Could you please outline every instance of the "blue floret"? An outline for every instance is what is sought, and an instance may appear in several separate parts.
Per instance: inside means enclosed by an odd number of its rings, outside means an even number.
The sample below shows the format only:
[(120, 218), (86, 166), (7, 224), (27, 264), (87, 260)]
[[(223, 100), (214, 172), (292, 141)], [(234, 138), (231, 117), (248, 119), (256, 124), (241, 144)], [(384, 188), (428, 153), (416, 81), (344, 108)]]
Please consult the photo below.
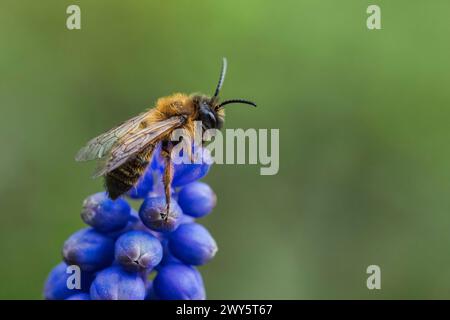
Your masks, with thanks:
[(165, 300), (202, 300), (206, 299), (205, 289), (201, 275), (194, 267), (182, 264), (168, 264), (160, 269), (153, 283), (153, 288), (158, 298)]
[(178, 202), (184, 214), (194, 217), (199, 218), (204, 216), (210, 213), (215, 206), (217, 201), (216, 195), (210, 187), (206, 183), (200, 182), (194, 182), (187, 185), (182, 188), (178, 195)]
[(150, 270), (159, 264), (162, 258), (163, 252), (162, 246), (159, 240), (148, 232), (140, 231), (128, 231), (117, 239), (115, 246), (115, 259), (126, 271), (141, 271)]
[(169, 250), (175, 257), (187, 264), (194, 265), (202, 265), (210, 261), (215, 255), (218, 249), (215, 241), (205, 227), (197, 223), (189, 223), (182, 225), (169, 236)]
[(105, 192), (99, 192), (85, 199), (81, 215), (83, 221), (97, 230), (101, 232), (111, 232), (119, 230), (127, 224), (130, 214), (130, 206), (126, 201), (120, 198), (116, 200), (111, 200)]
[(158, 196), (156, 197), (150, 197), (146, 198), (141, 206), (139, 211), (139, 215), (144, 225), (152, 230), (160, 232), (170, 232), (176, 229), (180, 223), (180, 219), (182, 212), (177, 202), (172, 198), (170, 204), (170, 209), (169, 216), (167, 220), (162, 217), (160, 213), (166, 213), (166, 201), (164, 196)]
[(91, 228), (85, 228), (75, 233), (64, 243), (63, 250), (63, 256), (66, 263), (70, 265), (76, 265), (86, 272), (96, 271), (108, 266), (112, 263), (114, 256), (114, 240), (98, 232)]
[(146, 295), (146, 290), (144, 280), (136, 273), (131, 273), (124, 270), (118, 266), (113, 266), (98, 273), (90, 289), (90, 295), (92, 300), (143, 300)]

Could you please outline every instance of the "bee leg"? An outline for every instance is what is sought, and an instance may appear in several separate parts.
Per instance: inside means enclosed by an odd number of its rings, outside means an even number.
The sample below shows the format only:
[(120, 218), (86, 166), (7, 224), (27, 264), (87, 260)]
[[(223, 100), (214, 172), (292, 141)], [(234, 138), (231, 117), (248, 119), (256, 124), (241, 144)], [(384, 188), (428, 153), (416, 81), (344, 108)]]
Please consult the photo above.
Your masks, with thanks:
[(166, 203), (166, 213), (161, 213), (161, 217), (166, 221), (167, 221), (170, 212), (171, 190), (171, 185), (173, 177), (173, 165), (171, 159), (171, 152), (173, 146), (168, 142), (163, 142), (162, 147), (162, 154), (165, 163), (165, 167), (163, 177), (163, 181), (165, 193)]

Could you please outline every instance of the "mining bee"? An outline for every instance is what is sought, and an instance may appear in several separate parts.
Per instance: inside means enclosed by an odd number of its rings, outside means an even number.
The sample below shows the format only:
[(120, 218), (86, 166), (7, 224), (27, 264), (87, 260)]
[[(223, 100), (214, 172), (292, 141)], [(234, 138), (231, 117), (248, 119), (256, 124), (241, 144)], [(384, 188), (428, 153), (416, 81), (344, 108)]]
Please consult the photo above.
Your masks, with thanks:
[(76, 156), (76, 161), (98, 160), (98, 166), (92, 177), (104, 176), (106, 191), (111, 199), (115, 199), (122, 195), (134, 186), (149, 164), (156, 146), (161, 142), (161, 154), (165, 163), (165, 167), (163, 175), (163, 181), (167, 207), (167, 212), (161, 214), (166, 220), (169, 214), (171, 193), (170, 188), (173, 176), (173, 166), (171, 162), (171, 152), (176, 142), (172, 142), (172, 134), (175, 129), (181, 128), (192, 139), (194, 135), (194, 121), (201, 121), (203, 130), (211, 129), (220, 129), (224, 121), (224, 107), (229, 104), (240, 103), (257, 107), (253, 102), (241, 99), (233, 99), (219, 102), (219, 93), (223, 84), (227, 67), (227, 60), (223, 58), (219, 81), (212, 97), (196, 94), (189, 95), (178, 93), (158, 99), (155, 107), (150, 109), (89, 141), (86, 146), (79, 150)]

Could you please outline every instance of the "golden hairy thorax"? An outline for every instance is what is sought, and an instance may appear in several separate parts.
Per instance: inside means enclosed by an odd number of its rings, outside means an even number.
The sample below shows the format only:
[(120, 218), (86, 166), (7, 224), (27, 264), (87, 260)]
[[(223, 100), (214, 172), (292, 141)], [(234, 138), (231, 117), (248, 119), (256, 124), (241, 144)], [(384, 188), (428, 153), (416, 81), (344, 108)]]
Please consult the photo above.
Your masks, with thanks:
[(185, 94), (180, 93), (176, 93), (169, 96), (163, 97), (158, 99), (154, 108), (149, 111), (152, 111), (150, 115), (148, 120), (157, 121), (164, 120), (173, 116), (186, 115), (189, 117), (194, 116), (195, 110), (194, 104), (192, 98)]
[(194, 128), (194, 122), (197, 116), (197, 112), (192, 98), (193, 97), (182, 93), (176, 93), (169, 96), (163, 97), (158, 99), (154, 108), (150, 109), (148, 112), (148, 116), (144, 119), (142, 123), (142, 127), (147, 127), (151, 123), (155, 123), (176, 116), (184, 115), (187, 116), (186, 123), (182, 126), (186, 129), (193, 132)]

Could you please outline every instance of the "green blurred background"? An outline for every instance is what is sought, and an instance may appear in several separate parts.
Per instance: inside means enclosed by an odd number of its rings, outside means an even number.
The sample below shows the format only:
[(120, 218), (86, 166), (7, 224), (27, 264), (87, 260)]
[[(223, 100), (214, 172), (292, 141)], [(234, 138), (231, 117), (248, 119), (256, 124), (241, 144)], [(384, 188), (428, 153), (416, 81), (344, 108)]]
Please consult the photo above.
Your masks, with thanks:
[[(60, 261), (61, 246), (69, 235), (84, 225), (79, 216), (82, 199), (102, 188), (102, 181), (89, 179), (95, 164), (75, 163), (74, 154), (88, 139), (153, 105), (157, 98), (176, 91), (213, 93), (222, 56), (228, 57), (229, 69), (222, 96), (226, 98), (245, 97), (258, 102), (258, 110), (238, 106), (228, 109), (226, 128), (280, 128), (280, 172), (274, 176), (260, 176), (258, 165), (215, 165), (206, 180), (218, 194), (218, 205), (213, 214), (203, 220), (220, 245), (216, 258), (201, 269), (210, 299), (306, 299), (450, 298), (450, 171), (449, 158), (450, 2), (333, 0), (283, 1), (186, 1), (106, 1), (25, 1), (1, 0), (0, 5), (0, 253), (0, 298), (41, 299), (43, 283), (49, 270)], [(370, 31), (366, 28), (366, 6), (376, 3), (382, 7), (382, 30)], [(374, 263), (382, 267), (382, 290), (369, 291), (366, 287), (366, 267)], [(66, 7), (78, 3), (82, 12), (82, 30), (66, 30)]]

